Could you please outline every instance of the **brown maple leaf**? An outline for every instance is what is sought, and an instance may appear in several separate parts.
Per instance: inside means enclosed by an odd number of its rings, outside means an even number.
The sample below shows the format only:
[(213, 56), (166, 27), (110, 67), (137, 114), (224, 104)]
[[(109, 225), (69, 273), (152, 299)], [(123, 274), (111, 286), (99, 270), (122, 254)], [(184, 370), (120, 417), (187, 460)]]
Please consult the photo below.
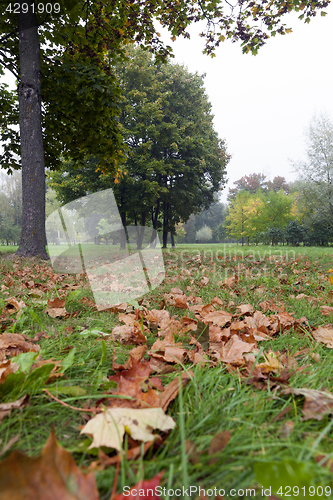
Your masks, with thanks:
[(215, 349), (219, 352), (220, 360), (225, 363), (234, 364), (240, 365), (244, 363), (243, 353), (247, 353), (252, 351), (257, 345), (241, 341), (237, 335), (233, 335), (230, 339), (225, 345), (220, 348)]
[(31, 342), (25, 340), (23, 336), (19, 334), (5, 332), (0, 335), (0, 361), (6, 360), (7, 357), (13, 357), (18, 355), (24, 352), (37, 352), (40, 350), (40, 346), (36, 345)]
[(321, 420), (327, 414), (333, 414), (333, 395), (330, 391), (317, 390), (305, 388), (295, 388), (289, 387), (280, 393), (286, 395), (290, 394), (301, 395), (305, 397), (304, 405), (302, 410), (303, 416), (302, 420), (307, 420), (312, 419)]
[[(141, 325), (137, 322), (132, 325), (127, 325), (127, 324), (115, 327), (112, 331), (112, 338), (117, 341), (124, 343), (137, 344), (143, 344), (147, 342), (145, 335), (141, 332)], [(143, 328), (147, 330), (146, 326)]]
[(39, 457), (30, 457), (18, 451), (12, 452), (7, 458), (0, 462), (0, 470), (1, 500), (35, 500), (40, 497), (44, 500), (71, 500), (75, 498), (78, 500), (99, 500), (99, 496), (97, 488), (94, 474), (91, 472), (85, 475), (81, 471), (76, 465), (72, 455), (58, 445), (55, 436), (53, 429)]
[(117, 386), (116, 390), (109, 390), (113, 395), (130, 397), (132, 399), (117, 398), (117, 397), (108, 399), (108, 406), (113, 408), (115, 407), (140, 408), (156, 407), (160, 406), (159, 395), (152, 387), (158, 385), (160, 390), (164, 389), (162, 387), (161, 381), (155, 377), (151, 380), (149, 376), (152, 371), (150, 364), (144, 360), (137, 360), (130, 354), (131, 362), (131, 368), (124, 370), (120, 370), (114, 375), (110, 377), (110, 380), (116, 382)]

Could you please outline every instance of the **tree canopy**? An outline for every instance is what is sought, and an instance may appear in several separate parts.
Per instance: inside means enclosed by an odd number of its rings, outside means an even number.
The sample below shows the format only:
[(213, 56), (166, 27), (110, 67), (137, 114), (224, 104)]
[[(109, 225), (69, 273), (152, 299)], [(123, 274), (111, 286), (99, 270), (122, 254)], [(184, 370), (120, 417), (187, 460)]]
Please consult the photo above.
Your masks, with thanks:
[[(262, 174), (253, 174), (245, 176), (235, 183), (237, 187), (235, 189), (231, 199), (225, 223), (226, 230), (230, 237), (241, 239), (243, 244), (244, 239), (257, 241), (263, 238), (274, 243), (285, 240), (283, 232), (288, 223), (293, 219), (294, 215), (293, 211), (294, 207), (294, 196), (288, 194), (288, 185), (283, 177), (276, 177), (271, 181), (266, 181), (266, 177)], [(284, 189), (276, 190), (280, 186), (284, 186)]]
[[(0, 72), (6, 69), (12, 72), (18, 80), (18, 102), (4, 89), (6, 104), (0, 123), (1, 138), (5, 143), (4, 153), (0, 159), (1, 165), (10, 171), (22, 166), (23, 184), (23, 221), (19, 255), (38, 255), (47, 259), (45, 248), (45, 165), (56, 168), (60, 166), (62, 156), (82, 164), (89, 153), (97, 156), (101, 169), (115, 175), (121, 170), (120, 163), (125, 158), (126, 152), (117, 121), (120, 92), (112, 68), (117, 59), (123, 57), (123, 45), (131, 41), (147, 48), (163, 60), (171, 51), (171, 47), (163, 44), (156, 29), (157, 21), (169, 30), (172, 40), (181, 35), (188, 38), (187, 27), (194, 22), (206, 20), (206, 30), (202, 35), (205, 39), (205, 52), (213, 56), (216, 48), (226, 39), (240, 41), (243, 51), (255, 54), (269, 37), (290, 32), (283, 21), (285, 14), (292, 11), (301, 11), (299, 18), (309, 22), (311, 18), (328, 5), (328, 1), (276, 0), (271, 2), (267, 0), (253, 1), (246, 4), (239, 0), (235, 6), (214, 0), (202, 0), (198, 2), (159, 0), (135, 0), (77, 1), (59, 0), (60, 9), (55, 10), (55, 4), (39, 2), (37, 9), (35, 2), (18, 1), (18, 13), (8, 1), (1, 0), (2, 12), (0, 19)], [(11, 126), (19, 121), (20, 127), (21, 161), (17, 159), (17, 131)], [(53, 6), (52, 11), (47, 11), (47, 5)]]
[(121, 106), (119, 125), (129, 150), (129, 156), (125, 164), (125, 174), (115, 179), (100, 170), (93, 158), (87, 159), (84, 169), (78, 169), (74, 162), (64, 164), (63, 172), (56, 172), (51, 175), (51, 186), (57, 190), (59, 199), (66, 203), (89, 192), (108, 187), (113, 187), (124, 225), (138, 222), (143, 226), (149, 222), (155, 229), (163, 228), (163, 243), (166, 247), (167, 233), (175, 234), (175, 225), (180, 222), (186, 222), (192, 213), (199, 212), (203, 207), (208, 208), (214, 200), (214, 195), (223, 185), (226, 165), (229, 159), (224, 142), (219, 139), (213, 127), (212, 121), (211, 106), (205, 93), (202, 76), (190, 73), (182, 66), (169, 63), (156, 66), (152, 57), (145, 51), (129, 47), (126, 54), (127, 58), (126, 63), (119, 63), (115, 68), (124, 96)]

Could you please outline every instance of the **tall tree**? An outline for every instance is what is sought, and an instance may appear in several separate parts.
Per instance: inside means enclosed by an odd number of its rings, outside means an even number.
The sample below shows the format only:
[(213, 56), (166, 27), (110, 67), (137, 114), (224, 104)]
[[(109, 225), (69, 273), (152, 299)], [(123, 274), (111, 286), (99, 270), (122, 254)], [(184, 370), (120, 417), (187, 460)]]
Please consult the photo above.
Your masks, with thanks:
[(237, 195), (234, 201), (230, 204), (226, 221), (226, 227), (230, 236), (236, 238), (242, 238), (246, 237), (248, 240), (261, 232), (270, 232), (273, 240), (276, 235), (281, 235), (288, 222), (293, 219), (292, 211), (292, 207), (294, 199), (292, 195), (286, 195), (281, 189), (278, 193), (274, 191), (251, 193), (245, 190), (241, 190)]
[(229, 158), (223, 143), (213, 129), (211, 107), (204, 90), (203, 79), (200, 75), (190, 73), (181, 66), (168, 63), (160, 66), (155, 64), (151, 55), (140, 49), (129, 48), (127, 52), (127, 61), (115, 67), (125, 96), (121, 105), (120, 126), (130, 153), (125, 165), (126, 175), (113, 181), (110, 175), (101, 174), (96, 176), (96, 163), (87, 161), (84, 170), (73, 169), (69, 164), (63, 165), (67, 173), (65, 179), (61, 172), (52, 174), (52, 186), (56, 189), (61, 200), (66, 203), (77, 197), (79, 188), (80, 194), (112, 186), (116, 197), (124, 226), (130, 222), (143, 226), (150, 224), (156, 229), (163, 229), (163, 247), (167, 246), (167, 233), (175, 234), (175, 225), (180, 222), (186, 222), (192, 213), (200, 211), (203, 207), (208, 208), (214, 200), (214, 193), (220, 189), (223, 183), (226, 165)]
[(264, 208), (264, 203), (261, 196), (256, 193), (251, 193), (245, 190), (243, 190), (238, 192), (234, 201), (229, 207), (228, 214), (225, 221), (225, 225), (228, 235), (233, 238), (241, 239), (243, 245), (246, 238), (249, 244), (250, 238), (255, 235), (255, 233), (261, 230), (261, 224), (260, 217)]
[[(68, 106), (54, 106), (54, 95), (64, 75), (68, 71), (85, 85), (93, 79), (94, 69), (102, 78), (110, 72), (110, 66), (121, 53), (122, 42), (134, 41), (147, 46), (162, 58), (170, 51), (170, 46), (164, 47), (155, 28), (157, 20), (170, 31), (173, 39), (180, 35), (189, 36), (186, 30), (189, 24), (203, 19), (207, 21), (206, 44), (205, 52), (214, 56), (214, 49), (226, 38), (236, 41), (240, 41), (244, 52), (256, 53), (269, 37), (279, 33), (284, 34), (290, 31), (282, 21), (284, 15), (293, 10), (303, 12), (299, 17), (307, 22), (320, 10), (327, 6), (327, 1), (310, 0), (305, 2), (276, 0), (268, 4), (262, 0), (250, 2), (245, 6), (241, 1), (228, 13), (223, 2), (212, 0), (202, 0), (198, 2), (159, 0), (138, 0), (131, 2), (124, 0), (89, 1), (29, 2), (19, 1), (14, 4), (1, 0), (2, 12), (0, 19), (0, 67), (9, 69), (18, 79), (20, 134), (23, 183), (23, 202), (24, 222), (18, 255), (38, 255), (46, 259), (45, 242), (45, 200), (44, 165), (46, 159), (59, 162), (59, 151), (63, 151), (81, 156), (79, 151), (86, 154), (87, 143), (94, 151), (96, 145), (104, 145), (105, 133), (101, 122), (102, 133), (100, 142), (88, 139), (95, 134), (81, 135), (80, 130), (91, 127), (93, 116), (84, 114), (86, 119), (80, 128), (72, 101), (73, 91), (67, 94), (68, 86), (62, 88), (61, 98), (67, 102)], [(114, 103), (113, 112), (109, 112), (115, 133), (115, 140), (100, 148), (102, 166), (115, 172), (118, 164), (105, 165), (108, 148), (110, 158), (118, 159), (120, 146), (120, 136), (117, 132)], [(43, 98), (49, 113), (49, 121), (44, 134), (52, 144), (48, 144), (50, 153), (44, 159), (42, 116), (41, 106)], [(63, 142), (51, 141), (52, 128), (49, 124), (57, 120), (62, 134)], [(100, 110), (105, 96), (98, 77), (94, 89), (100, 92), (98, 103)], [(41, 69), (48, 83), (43, 94), (41, 86)], [(18, 165), (13, 154), (8, 169)], [(72, 123), (67, 134), (62, 124)], [(81, 143), (80, 137), (86, 137), (89, 141)], [(105, 60), (108, 53), (112, 61)]]
[(246, 175), (234, 182), (235, 187), (229, 189), (228, 196), (228, 201), (236, 200), (235, 199), (237, 195), (240, 191), (246, 191), (252, 194), (257, 192), (261, 190), (265, 190), (267, 185), (266, 176), (262, 173), (255, 173)]

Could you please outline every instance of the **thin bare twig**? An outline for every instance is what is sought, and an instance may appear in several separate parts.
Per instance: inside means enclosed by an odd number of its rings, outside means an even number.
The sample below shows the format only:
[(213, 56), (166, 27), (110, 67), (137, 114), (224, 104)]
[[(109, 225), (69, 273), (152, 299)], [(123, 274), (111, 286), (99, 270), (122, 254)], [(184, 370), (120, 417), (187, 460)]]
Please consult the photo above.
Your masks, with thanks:
[(78, 411), (87, 412), (100, 412), (104, 410), (100, 408), (91, 408), (87, 409), (79, 408), (72, 406), (62, 401), (56, 397), (51, 394), (48, 390), (44, 388), (43, 391), (47, 393), (50, 397), (62, 405), (74, 410)]

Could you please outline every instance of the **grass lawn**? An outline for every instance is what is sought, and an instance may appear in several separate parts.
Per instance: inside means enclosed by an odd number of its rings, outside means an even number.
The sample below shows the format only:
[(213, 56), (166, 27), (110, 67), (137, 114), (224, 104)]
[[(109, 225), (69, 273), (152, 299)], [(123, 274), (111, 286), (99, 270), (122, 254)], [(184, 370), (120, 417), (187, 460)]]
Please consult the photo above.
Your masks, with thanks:
[[(38, 353), (19, 354), (28, 349), (21, 344), (0, 344), (0, 421), (2, 405), (30, 395), (21, 408), (8, 411), (0, 423), (0, 452), (2, 461), (16, 449), (33, 457), (40, 455), (53, 426), (58, 441), (74, 458), (79, 468), (93, 470), (101, 499), (109, 500), (116, 477), (118, 494), (141, 479), (150, 479), (162, 471), (163, 498), (269, 498), (271, 488), (276, 498), (333, 498), (333, 432), (333, 375), (333, 285), (330, 278), (333, 261), (332, 248), (240, 246), (229, 245), (184, 245), (163, 251), (166, 273), (165, 281), (140, 301), (140, 310), (129, 306), (115, 311), (96, 311), (88, 281), (83, 274), (69, 275), (54, 272), (49, 262), (18, 258), (5, 252), (8, 247), (0, 247), (0, 325), (2, 334), (22, 334), (25, 341), (41, 348)], [(148, 365), (139, 360), (134, 363), (134, 383), (136, 397), (131, 393), (133, 408), (142, 407), (147, 394), (160, 397), (161, 389), (181, 374), (186, 374), (189, 381), (169, 404), (166, 412), (177, 424), (169, 433), (160, 431), (161, 438), (144, 453), (139, 441), (126, 434), (118, 470), (115, 450), (108, 447), (90, 448), (92, 437), (79, 431), (95, 414), (93, 408), (109, 407), (111, 400), (123, 401), (120, 375), (127, 372), (114, 363), (124, 364), (129, 358), (129, 352), (140, 345), (149, 346), (143, 358), (150, 362), (153, 356), (148, 353), (158, 337), (162, 342), (168, 330), (176, 343), (168, 357), (167, 344), (153, 349), (160, 357), (160, 372), (152, 372), (140, 379), (140, 368)], [(18, 354), (19, 370), (9, 376), (1, 369), (2, 363)], [(126, 341), (111, 331), (125, 322), (133, 333)], [(158, 314), (150, 311), (169, 311), (167, 322), (160, 322)], [(141, 451), (134, 460), (129, 451), (137, 446)], [(57, 304), (47, 301), (57, 299), (65, 301)], [(207, 328), (199, 339), (200, 328)], [(198, 492), (199, 485), (205, 492), (205, 496)], [(192, 496), (185, 494), (191, 485)], [(53, 360), (44, 365), (40, 360)], [(200, 340), (196, 346), (193, 336)]]

